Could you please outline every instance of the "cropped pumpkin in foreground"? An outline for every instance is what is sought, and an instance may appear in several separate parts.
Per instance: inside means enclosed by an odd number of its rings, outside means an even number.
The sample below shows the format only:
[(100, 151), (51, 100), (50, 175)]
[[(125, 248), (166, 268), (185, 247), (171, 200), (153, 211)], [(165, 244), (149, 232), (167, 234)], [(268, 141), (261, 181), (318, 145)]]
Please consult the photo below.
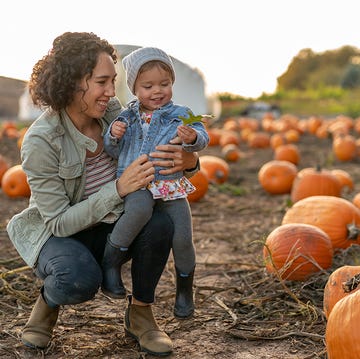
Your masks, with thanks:
[(1, 186), (3, 191), (7, 196), (12, 198), (21, 197), (30, 197), (31, 193), (29, 185), (27, 181), (27, 177), (21, 165), (16, 165), (9, 168), (4, 174), (1, 181)]
[(270, 273), (277, 273), (282, 279), (300, 281), (305, 280), (312, 275), (331, 266), (333, 255), (333, 249), (330, 239), (326, 233), (320, 229), (314, 226), (305, 224), (285, 224), (276, 228), (267, 236), (263, 251), (263, 257), (265, 262), (266, 270)]
[(345, 265), (338, 268), (333, 272), (331, 274), (328, 279), (324, 289), (323, 300), (323, 308), (326, 319), (329, 317), (330, 313), (337, 302), (343, 298), (360, 289), (360, 285), (353, 291), (345, 291), (344, 284), (350, 280), (356, 275), (360, 273), (360, 266), (355, 266)]
[(316, 226), (324, 231), (330, 237), (334, 250), (344, 249), (354, 244), (360, 244), (360, 210), (351, 202), (343, 198), (331, 196), (312, 196), (303, 199), (297, 202), (290, 208), (286, 212), (282, 220), (282, 224), (295, 223), (303, 223)]
[(359, 331), (358, 327), (360, 322), (360, 291), (357, 291), (345, 297), (338, 301), (334, 306), (329, 316), (326, 326), (325, 339), (328, 359), (359, 359), (360, 355), (360, 348)]
[(271, 194), (285, 194), (291, 192), (292, 185), (298, 171), (296, 166), (292, 163), (287, 161), (276, 160), (272, 160), (262, 165), (258, 173), (258, 180), (263, 189), (267, 192)]

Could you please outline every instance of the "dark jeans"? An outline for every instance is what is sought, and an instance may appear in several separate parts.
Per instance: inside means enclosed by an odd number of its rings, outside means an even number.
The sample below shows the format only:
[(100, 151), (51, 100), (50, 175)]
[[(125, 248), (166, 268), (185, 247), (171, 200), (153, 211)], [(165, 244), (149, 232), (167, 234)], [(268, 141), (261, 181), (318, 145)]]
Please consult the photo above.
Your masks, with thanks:
[[(49, 306), (53, 307), (60, 305), (81, 303), (93, 298), (101, 285), (102, 279), (101, 262), (107, 237), (114, 225), (103, 223), (69, 237), (50, 237), (42, 249), (40, 253), (35, 271), (36, 275), (44, 281), (44, 297)], [(154, 211), (152, 218), (143, 229), (129, 248), (129, 253), (132, 260), (131, 266), (132, 282), (132, 294), (137, 300), (147, 303), (153, 303), (155, 294), (155, 290), (167, 261), (170, 252), (173, 233), (173, 224), (167, 215), (159, 211)]]

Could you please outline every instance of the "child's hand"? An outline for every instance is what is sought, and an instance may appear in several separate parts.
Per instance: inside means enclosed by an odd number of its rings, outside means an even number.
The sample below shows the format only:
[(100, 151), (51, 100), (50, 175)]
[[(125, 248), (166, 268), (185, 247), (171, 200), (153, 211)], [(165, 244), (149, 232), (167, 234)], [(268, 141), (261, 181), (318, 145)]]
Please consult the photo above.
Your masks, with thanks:
[(197, 132), (192, 128), (188, 126), (184, 125), (180, 125), (177, 129), (177, 133), (178, 135), (184, 143), (189, 144), (194, 144), (197, 138)]
[(112, 136), (118, 139), (121, 139), (126, 131), (127, 126), (126, 123), (125, 123), (121, 121), (116, 121), (112, 124), (110, 132)]

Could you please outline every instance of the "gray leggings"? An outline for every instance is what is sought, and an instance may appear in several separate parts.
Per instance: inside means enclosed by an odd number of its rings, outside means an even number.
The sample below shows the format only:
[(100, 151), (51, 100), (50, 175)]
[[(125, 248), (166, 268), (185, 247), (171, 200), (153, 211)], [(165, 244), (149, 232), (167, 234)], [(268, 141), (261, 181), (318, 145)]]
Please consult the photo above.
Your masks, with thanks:
[(111, 243), (116, 247), (121, 247), (128, 248), (134, 239), (151, 217), (153, 212), (154, 206), (159, 210), (168, 214), (174, 225), (174, 234), (172, 244), (173, 255), (176, 268), (183, 274), (188, 274), (195, 268), (195, 250), (192, 238), (192, 225), (191, 210), (187, 198), (167, 201), (163, 201), (162, 199), (154, 200), (150, 191), (146, 190), (138, 190), (126, 196), (124, 200), (124, 212), (115, 225), (110, 237)]

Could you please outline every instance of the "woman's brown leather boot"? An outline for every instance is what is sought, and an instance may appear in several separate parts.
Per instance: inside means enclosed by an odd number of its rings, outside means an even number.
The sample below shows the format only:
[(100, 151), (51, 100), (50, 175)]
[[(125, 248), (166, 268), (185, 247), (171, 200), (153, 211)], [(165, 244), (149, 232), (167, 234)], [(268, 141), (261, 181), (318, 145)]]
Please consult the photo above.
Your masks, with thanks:
[(22, 342), (27, 346), (33, 348), (38, 348), (42, 349), (47, 346), (52, 337), (53, 330), (58, 318), (59, 307), (53, 308), (49, 307), (43, 298), (42, 294), (40, 294), (32, 310), (30, 317), (23, 330), (22, 335)]
[(145, 351), (153, 355), (164, 356), (169, 355), (173, 349), (172, 341), (166, 333), (160, 329), (154, 318), (151, 305), (142, 306), (131, 304), (131, 296), (128, 296), (128, 306), (125, 313), (124, 324), (125, 332), (137, 340), (140, 346), (141, 350)]

